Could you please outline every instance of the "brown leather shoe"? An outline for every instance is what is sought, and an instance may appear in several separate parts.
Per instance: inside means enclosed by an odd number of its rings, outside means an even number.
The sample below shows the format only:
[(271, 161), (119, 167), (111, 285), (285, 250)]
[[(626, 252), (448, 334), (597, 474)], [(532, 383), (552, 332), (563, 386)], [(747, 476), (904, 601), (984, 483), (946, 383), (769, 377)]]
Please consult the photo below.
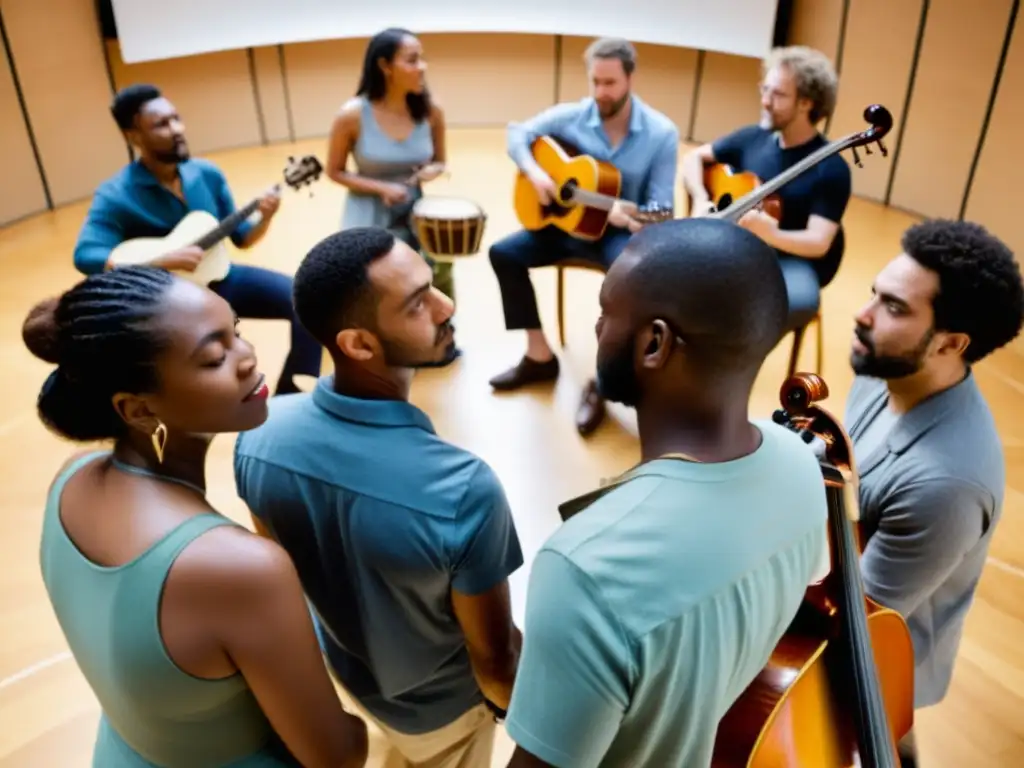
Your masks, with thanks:
[(606, 413), (605, 401), (598, 391), (596, 381), (591, 379), (584, 388), (576, 416), (576, 423), (578, 431), (583, 437), (590, 434), (600, 425)]
[(560, 369), (558, 357), (553, 357), (549, 361), (539, 362), (524, 356), (517, 365), (491, 379), (489, 383), (495, 390), (508, 391), (530, 384), (557, 380)]

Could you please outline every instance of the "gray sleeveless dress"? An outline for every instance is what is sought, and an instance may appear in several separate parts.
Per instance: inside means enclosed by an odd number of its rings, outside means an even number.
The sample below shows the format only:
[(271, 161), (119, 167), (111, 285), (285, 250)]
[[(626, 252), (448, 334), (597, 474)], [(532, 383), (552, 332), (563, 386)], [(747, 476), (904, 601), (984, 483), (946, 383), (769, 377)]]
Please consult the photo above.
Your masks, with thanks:
[[(402, 183), (420, 167), (430, 163), (435, 155), (430, 124), (425, 120), (416, 125), (410, 136), (403, 141), (397, 141), (384, 133), (376, 118), (370, 102), (364, 97), (359, 97), (361, 108), (359, 136), (351, 152), (359, 174), (377, 180)], [(418, 184), (404, 203), (389, 208), (379, 196), (349, 190), (342, 217), (341, 229), (363, 226), (379, 226), (390, 230), (412, 247), (423, 252), (409, 221), (412, 205), (424, 195)], [(454, 287), (452, 283), (451, 264), (446, 262), (435, 262), (424, 254), (433, 267), (436, 287), (454, 300)]]

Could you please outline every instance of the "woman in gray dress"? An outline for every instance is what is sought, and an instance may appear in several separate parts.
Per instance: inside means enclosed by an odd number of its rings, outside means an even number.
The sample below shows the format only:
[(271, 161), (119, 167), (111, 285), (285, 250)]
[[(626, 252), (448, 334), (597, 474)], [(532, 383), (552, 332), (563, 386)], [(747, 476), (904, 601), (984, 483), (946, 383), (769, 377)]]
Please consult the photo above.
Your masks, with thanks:
[[(331, 179), (349, 189), (341, 225), (342, 229), (360, 226), (381, 226), (390, 230), (416, 250), (423, 251), (409, 220), (412, 206), (422, 195), (422, 184), (440, 176), (445, 171), (445, 127), (443, 111), (432, 101), (426, 86), (422, 43), (406, 29), (390, 28), (379, 33), (370, 40), (365, 53), (363, 70), (356, 96), (344, 104), (335, 118), (330, 132), (327, 172)], [(433, 266), (435, 286), (454, 301), (452, 264), (435, 261), (424, 255)], [(349, 172), (346, 167), (350, 154), (355, 162), (356, 172)]]

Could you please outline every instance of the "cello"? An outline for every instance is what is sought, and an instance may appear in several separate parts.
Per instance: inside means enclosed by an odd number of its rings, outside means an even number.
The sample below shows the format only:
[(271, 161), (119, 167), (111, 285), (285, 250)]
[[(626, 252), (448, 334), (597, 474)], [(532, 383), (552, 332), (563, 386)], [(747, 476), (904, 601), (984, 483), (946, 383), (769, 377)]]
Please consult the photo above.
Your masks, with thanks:
[(851, 441), (835, 418), (816, 403), (829, 395), (824, 379), (812, 374), (798, 374), (785, 381), (780, 390), (781, 408), (773, 413), (773, 421), (794, 430), (809, 444), (817, 437), (824, 445), (824, 458), (820, 460), (827, 498), (831, 570), (822, 582), (808, 588), (803, 605), (763, 669), (720, 721), (711, 768), (899, 768), (897, 744), (913, 725), (914, 652), (907, 624), (899, 614), (866, 597), (858, 566), (864, 538), (858, 524), (857, 478)]

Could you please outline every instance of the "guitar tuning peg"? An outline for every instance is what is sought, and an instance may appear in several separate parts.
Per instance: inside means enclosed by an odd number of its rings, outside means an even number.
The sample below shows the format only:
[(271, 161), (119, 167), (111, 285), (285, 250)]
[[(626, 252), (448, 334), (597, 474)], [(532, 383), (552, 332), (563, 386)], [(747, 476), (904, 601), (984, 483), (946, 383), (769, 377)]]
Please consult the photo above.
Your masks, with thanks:
[(888, 151), (880, 138), (876, 143), (877, 143), (881, 153), (884, 158), (888, 155)]

